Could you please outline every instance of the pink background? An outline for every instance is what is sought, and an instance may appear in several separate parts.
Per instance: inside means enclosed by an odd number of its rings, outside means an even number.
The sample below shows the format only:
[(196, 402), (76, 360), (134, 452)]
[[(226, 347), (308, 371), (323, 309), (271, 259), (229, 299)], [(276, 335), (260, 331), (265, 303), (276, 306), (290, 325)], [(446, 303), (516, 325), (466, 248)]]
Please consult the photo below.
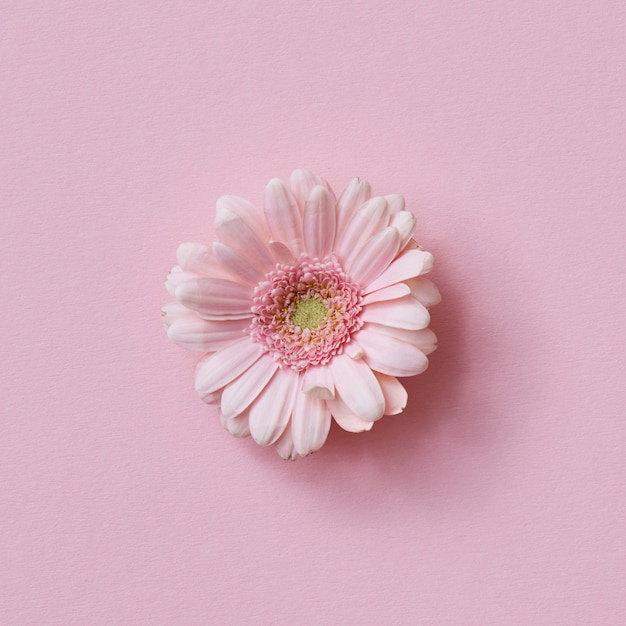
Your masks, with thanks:
[[(626, 6), (621, 0), (332, 2), (135, 2), (5, 2), (0, 17), (1, 256), (6, 304), (2, 317), (1, 529), (0, 620), (1, 624), (517, 624), (626, 624), (626, 486), (626, 288)], [(406, 413), (380, 421), (369, 434), (351, 435), (334, 427), (322, 452), (295, 463), (283, 462), (274, 451), (231, 438), (193, 391), (192, 370), (197, 357), (167, 342), (158, 311), (168, 299), (162, 284), (180, 241), (211, 241), (214, 200), (225, 192), (260, 200), (265, 181), (304, 165), (327, 177), (337, 190), (354, 174), (368, 178), (377, 193), (401, 192), (417, 216), (419, 241), (434, 253), (443, 302), (433, 313), (433, 327), (441, 340), (427, 373), (408, 382), (411, 398)]]

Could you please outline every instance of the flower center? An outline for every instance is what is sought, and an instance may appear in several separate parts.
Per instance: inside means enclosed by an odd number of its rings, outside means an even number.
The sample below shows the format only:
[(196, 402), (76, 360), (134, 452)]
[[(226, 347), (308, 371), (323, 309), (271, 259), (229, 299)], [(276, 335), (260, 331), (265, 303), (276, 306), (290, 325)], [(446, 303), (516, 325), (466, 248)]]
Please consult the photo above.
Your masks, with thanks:
[(308, 329), (312, 331), (316, 330), (328, 314), (328, 309), (319, 299), (312, 297), (305, 299), (301, 299), (297, 301), (294, 311), (291, 316), (291, 321), (295, 326)]
[(312, 365), (325, 364), (343, 351), (344, 344), (350, 341), (350, 336), (362, 326), (360, 287), (349, 279), (333, 255), (321, 260), (312, 260), (304, 256), (293, 266), (279, 265), (258, 284), (253, 295), (253, 317), (249, 330), (252, 340), (262, 345), (264, 350), (283, 365), (288, 366), (297, 371), (301, 371)]

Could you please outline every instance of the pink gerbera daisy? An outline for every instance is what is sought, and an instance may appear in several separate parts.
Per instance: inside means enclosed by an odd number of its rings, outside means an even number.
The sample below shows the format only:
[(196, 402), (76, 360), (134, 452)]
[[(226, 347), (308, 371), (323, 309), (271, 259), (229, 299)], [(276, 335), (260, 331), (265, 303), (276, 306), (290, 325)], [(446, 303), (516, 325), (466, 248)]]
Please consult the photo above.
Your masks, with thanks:
[(381, 416), (401, 413), (408, 397), (398, 378), (422, 373), (428, 365), (427, 355), (436, 348), (436, 337), (430, 329), (428, 308), (441, 300), (435, 285), (421, 275), (431, 270), (434, 258), (412, 239), (416, 221), (400, 195), (371, 197), (370, 184), (357, 178), (350, 181), (337, 200), (327, 181), (302, 168), (293, 172), (288, 185), (275, 178), (266, 185), (263, 212), (242, 197), (224, 196), (217, 201), (216, 240), (210, 248), (198, 243), (182, 243), (177, 252), (178, 265), (168, 275), (166, 286), (177, 302), (165, 306), (163, 312), (169, 338), (182, 347), (206, 353), (195, 368), (196, 392), (208, 403), (219, 404), (222, 423), (231, 434), (240, 437), (251, 435), (256, 442), (265, 446), (274, 444), (281, 457), (293, 459), (313, 453), (324, 444), (333, 418), (345, 431), (367, 432)]

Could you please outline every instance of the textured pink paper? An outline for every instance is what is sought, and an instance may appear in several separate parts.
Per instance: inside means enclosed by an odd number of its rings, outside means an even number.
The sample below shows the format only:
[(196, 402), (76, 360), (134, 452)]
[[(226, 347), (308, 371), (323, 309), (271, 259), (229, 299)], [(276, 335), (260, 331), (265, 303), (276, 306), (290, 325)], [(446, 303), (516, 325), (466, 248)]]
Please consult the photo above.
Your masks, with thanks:
[[(625, 623), (626, 519), (625, 252), (626, 216), (626, 7), (620, 0), (499, 2), (435, 0), (412, 2), (135, 2), (6, 2), (0, 17), (0, 190), (3, 284), (0, 450), (1, 549), (0, 620), (1, 624), (294, 624), (579, 625)], [(162, 283), (179, 241), (211, 241), (213, 202), (225, 192), (259, 201), (266, 180), (308, 166), (340, 187), (354, 174), (370, 179), (376, 193), (404, 193), (418, 220), (418, 237), (437, 259), (433, 275), (445, 299), (432, 315), (440, 346), (427, 373), (409, 382), (410, 404), (404, 415), (382, 419), (369, 434), (351, 435), (334, 428), (322, 452), (296, 463), (283, 462), (274, 452), (230, 437), (193, 391), (192, 370), (197, 357), (167, 342), (158, 312), (167, 299)]]

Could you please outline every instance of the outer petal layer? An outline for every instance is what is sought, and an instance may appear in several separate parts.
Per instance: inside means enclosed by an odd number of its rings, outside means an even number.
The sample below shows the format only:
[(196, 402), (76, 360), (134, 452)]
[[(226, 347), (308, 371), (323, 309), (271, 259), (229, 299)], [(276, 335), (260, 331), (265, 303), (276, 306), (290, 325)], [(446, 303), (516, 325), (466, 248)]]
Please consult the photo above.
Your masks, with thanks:
[(272, 379), (250, 408), (250, 431), (252, 436), (257, 443), (264, 446), (274, 444), (282, 434), (290, 420), (299, 384), (299, 376), (293, 370), (286, 368), (277, 371)]
[(369, 184), (366, 180), (362, 180), (357, 177), (349, 182), (342, 192), (337, 202), (337, 232), (341, 233), (348, 222), (357, 209), (363, 205), (371, 197), (371, 188)]
[(355, 360), (344, 354), (335, 357), (329, 365), (337, 392), (351, 411), (360, 418), (369, 421), (375, 421), (383, 415), (384, 409), (384, 397), (379, 383), (368, 365), (361, 360)]
[(331, 414), (325, 401), (300, 392), (296, 396), (291, 425), (293, 441), (296, 452), (301, 456), (305, 456), (320, 449), (326, 440), (329, 431), (331, 420)]
[(192, 312), (185, 316), (178, 319), (169, 326), (167, 333), (169, 338), (181, 347), (195, 351), (215, 351), (243, 337), (245, 328), (249, 325), (248, 320), (211, 321), (200, 318)]
[(273, 239), (284, 242), (289, 248), (296, 258), (303, 252), (304, 247), (303, 243), (302, 218), (297, 202), (291, 191), (278, 179), (272, 179), (268, 184), (265, 190), (265, 214)]
[(226, 386), (223, 391), (221, 399), (221, 410), (223, 415), (227, 418), (235, 417), (244, 411), (258, 396), (270, 380), (278, 368), (278, 364), (268, 355), (264, 355), (237, 378)]
[(401, 282), (427, 272), (432, 268), (433, 258), (429, 252), (417, 249), (412, 249), (404, 252), (395, 259), (384, 272), (364, 289), (364, 293), (367, 294), (391, 285), (398, 282)]
[(423, 329), (427, 327), (430, 321), (430, 316), (427, 309), (417, 300), (409, 295), (396, 300), (374, 303), (363, 308), (362, 319), (367, 322), (373, 322), (386, 325), (413, 330)]
[(321, 186), (316, 186), (312, 190), (304, 208), (303, 227), (304, 240), (306, 251), (313, 258), (323, 258), (330, 254), (333, 248), (336, 227), (335, 216), (334, 200), (328, 190)]
[(216, 352), (205, 357), (198, 363), (195, 374), (196, 390), (202, 399), (228, 384), (246, 370), (262, 356), (259, 346), (251, 342), (249, 338), (245, 338), (235, 342)]
[(213, 315), (242, 315), (247, 314), (251, 317), (251, 288), (228, 280), (208, 278), (190, 279), (178, 286), (175, 293), (177, 299), (184, 305), (202, 314)]
[(350, 432), (358, 432), (369, 431), (373, 426), (374, 422), (361, 419), (353, 413), (351, 411), (345, 403), (338, 397), (327, 402), (329, 408), (333, 417), (339, 426), (343, 429)]
[(368, 328), (363, 328), (358, 334), (358, 340), (363, 345), (365, 352), (364, 359), (371, 368), (388, 375), (404, 377), (419, 374), (426, 370), (428, 366), (428, 360), (424, 353), (415, 346), (386, 335), (377, 333)]
[(401, 413), (406, 406), (408, 399), (408, 394), (406, 390), (397, 378), (377, 372), (376, 376), (382, 388), (385, 399), (385, 415), (393, 415)]

